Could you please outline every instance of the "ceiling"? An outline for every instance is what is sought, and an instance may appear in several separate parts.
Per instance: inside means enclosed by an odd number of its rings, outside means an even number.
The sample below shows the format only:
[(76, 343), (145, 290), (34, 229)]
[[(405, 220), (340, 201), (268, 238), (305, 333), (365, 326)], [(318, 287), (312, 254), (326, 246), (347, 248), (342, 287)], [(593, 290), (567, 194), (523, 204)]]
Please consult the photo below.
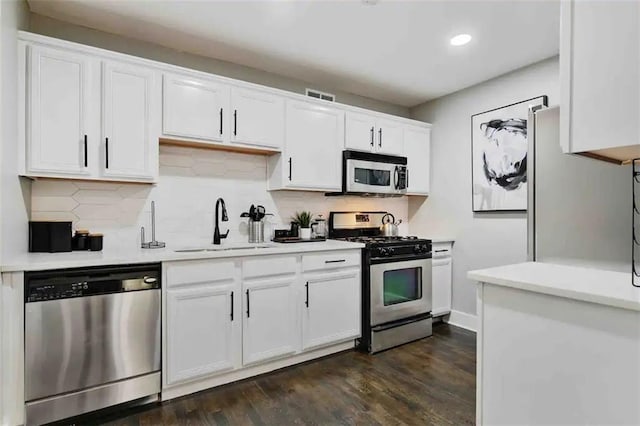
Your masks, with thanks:
[[(220, 1), (138, 0), (121, 1), (106, 0), (28, 0), (29, 6), (34, 13), (108, 32), (159, 44), (179, 50), (220, 59), (407, 107), (450, 93), (557, 54), (559, 41), (559, 2), (539, 0), (483, 0), (467, 1), (445, 0), (419, 1), (381, 0), (334, 0), (294, 1), (254, 0)], [(452, 47), (448, 39), (459, 33), (470, 33), (474, 38), (466, 46)]]

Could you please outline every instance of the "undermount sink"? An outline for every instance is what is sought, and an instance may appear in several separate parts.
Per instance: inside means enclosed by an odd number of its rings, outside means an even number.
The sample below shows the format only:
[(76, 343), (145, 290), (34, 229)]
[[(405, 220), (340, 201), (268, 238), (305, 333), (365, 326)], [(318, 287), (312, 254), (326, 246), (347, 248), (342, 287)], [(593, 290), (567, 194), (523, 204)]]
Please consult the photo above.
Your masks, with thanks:
[(177, 249), (173, 252), (182, 253), (193, 253), (209, 251), (219, 251), (242, 250), (247, 250), (260, 249), (271, 248), (275, 245), (263, 244), (259, 245), (251, 244), (241, 245), (223, 246), (213, 247), (209, 246), (205, 247), (187, 248)]

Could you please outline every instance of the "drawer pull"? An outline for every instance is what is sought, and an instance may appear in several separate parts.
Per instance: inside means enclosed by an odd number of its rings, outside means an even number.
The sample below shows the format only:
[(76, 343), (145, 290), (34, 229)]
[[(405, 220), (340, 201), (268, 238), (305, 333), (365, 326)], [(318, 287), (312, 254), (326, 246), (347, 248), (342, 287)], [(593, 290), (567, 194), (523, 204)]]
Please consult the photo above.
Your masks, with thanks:
[(442, 249), (440, 250), (435, 250), (436, 253), (444, 252), (448, 252), (450, 250), (446, 249)]
[(341, 259), (339, 260), (326, 260), (325, 263), (326, 264), (339, 263), (343, 263), (347, 261), (345, 259)]

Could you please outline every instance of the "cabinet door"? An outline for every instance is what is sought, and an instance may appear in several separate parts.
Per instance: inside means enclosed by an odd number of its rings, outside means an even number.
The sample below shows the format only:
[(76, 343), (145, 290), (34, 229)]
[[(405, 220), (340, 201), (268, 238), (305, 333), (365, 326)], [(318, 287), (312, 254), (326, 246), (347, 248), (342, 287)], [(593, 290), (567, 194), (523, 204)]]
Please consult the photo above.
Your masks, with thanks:
[(284, 137), (284, 119), (285, 115), (284, 104), (284, 98), (267, 92), (241, 88), (232, 88), (231, 97), (232, 122), (231, 127), (231, 141), (235, 143), (268, 148), (281, 149)]
[(296, 330), (295, 324), (293, 288), (295, 276), (283, 278), (276, 278), (249, 284), (245, 283), (243, 287), (244, 296), (243, 343), (243, 364), (251, 364), (283, 356), (295, 352)]
[(102, 151), (101, 159), (103, 174), (110, 177), (150, 180), (155, 176), (154, 170), (157, 166), (157, 149), (153, 146), (158, 144), (158, 136), (154, 131), (154, 124), (156, 117), (153, 116), (154, 108), (154, 74), (153, 70), (128, 64), (108, 61), (103, 63), (102, 69), (103, 85), (102, 89), (103, 95), (102, 122), (103, 126)]
[(430, 188), (430, 129), (419, 127), (406, 127), (404, 131), (404, 148), (407, 159), (408, 175), (408, 185), (407, 194), (424, 195), (428, 195)]
[(561, 144), (565, 152), (580, 152), (640, 144), (640, 49), (640, 3), (636, 1), (562, 1), (561, 6), (562, 27), (560, 60), (561, 98), (560, 116)]
[(404, 124), (397, 121), (386, 119), (378, 119), (377, 122), (378, 127), (377, 134), (377, 152), (382, 154), (397, 155), (401, 156), (404, 155), (404, 145), (403, 136)]
[(71, 177), (76, 176), (83, 177), (91, 174), (90, 156), (99, 136), (91, 133), (92, 109), (91, 82), (92, 62), (87, 56), (41, 46), (29, 46), (27, 134), (27, 173), (59, 175)]
[(341, 156), (344, 134), (344, 112), (332, 108), (299, 101), (287, 101), (287, 108), (285, 161), (289, 163), (283, 167), (285, 175), (285, 187), (314, 190), (337, 191), (341, 189)]
[(432, 290), (433, 302), (432, 315), (436, 316), (448, 314), (451, 310), (452, 276), (452, 257), (445, 257), (447, 258), (433, 259), (432, 264)]
[(345, 148), (348, 149), (370, 152), (375, 150), (376, 136), (376, 126), (375, 117), (371, 115), (351, 112), (347, 112), (345, 118)]
[(359, 270), (354, 270), (335, 273), (326, 273), (306, 277), (304, 300), (303, 323), (303, 349), (305, 350), (321, 346), (359, 337), (361, 332), (361, 320), (360, 316), (361, 298), (360, 294), (361, 286)]
[(228, 141), (229, 86), (212, 80), (206, 80), (185, 76), (165, 74), (163, 81), (163, 134), (169, 137), (182, 137), (219, 142)]
[(233, 285), (214, 285), (195, 288), (175, 289), (167, 289), (167, 340), (166, 344), (167, 352), (167, 384), (173, 384), (179, 382), (203, 377), (216, 373), (234, 369), (234, 360), (237, 349), (235, 342), (237, 337), (233, 327), (234, 321), (239, 321), (240, 317), (236, 312), (232, 313), (232, 304), (234, 300)]

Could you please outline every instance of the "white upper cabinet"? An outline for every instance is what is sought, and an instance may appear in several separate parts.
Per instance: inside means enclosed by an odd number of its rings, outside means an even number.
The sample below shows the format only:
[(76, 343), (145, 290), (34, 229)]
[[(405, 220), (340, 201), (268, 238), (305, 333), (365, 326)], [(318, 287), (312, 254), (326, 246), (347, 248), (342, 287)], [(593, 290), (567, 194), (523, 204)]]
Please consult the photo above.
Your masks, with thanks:
[(407, 159), (408, 177), (408, 185), (407, 194), (412, 195), (428, 195), (430, 190), (430, 128), (414, 126), (406, 126), (404, 132), (404, 148)]
[(231, 109), (232, 113), (231, 136), (231, 142), (235, 144), (254, 146), (280, 150), (283, 144), (285, 116), (285, 106), (284, 98), (269, 92), (245, 88), (233, 87), (231, 91)]
[(153, 110), (157, 104), (154, 88), (154, 71), (147, 68), (105, 60), (102, 67), (103, 97), (102, 95), (103, 151), (102, 171), (105, 176), (127, 178), (153, 179), (156, 166), (158, 138), (156, 123), (157, 113), (153, 115)]
[(345, 123), (345, 148), (354, 150), (384, 154), (403, 156), (404, 152), (403, 132), (405, 124), (403, 122), (385, 118), (373, 114), (359, 113), (349, 111), (346, 114)]
[(283, 187), (301, 189), (325, 191), (337, 191), (341, 189), (341, 177), (342, 163), (341, 156), (344, 138), (344, 111), (310, 102), (287, 100), (286, 105), (287, 118), (286, 122), (285, 147), (280, 163), (280, 176)]
[(377, 121), (378, 127), (377, 152), (383, 154), (396, 155), (401, 156), (405, 155), (404, 150), (404, 143), (403, 139), (404, 135), (404, 128), (405, 124), (399, 121), (388, 119), (378, 119)]
[(594, 152), (602, 156), (620, 160), (630, 159), (640, 155), (640, 1), (595, 1), (571, 0), (561, 2), (560, 82), (561, 86), (560, 131), (561, 145), (565, 153)]
[(26, 94), (25, 134), (21, 141), (24, 145), (24, 165), (20, 173), (30, 177), (56, 177), (95, 180), (110, 180), (140, 182), (153, 182), (158, 172), (158, 144), (159, 86), (155, 84), (155, 70), (122, 62), (109, 60), (82, 52), (47, 46), (21, 44), (26, 51), (24, 67), (26, 77), (20, 91)]
[(207, 80), (190, 76), (165, 73), (163, 80), (163, 121), (162, 125), (163, 133), (166, 137), (188, 138), (222, 143), (228, 141), (229, 135), (229, 106), (230, 86), (213, 80)]
[(375, 152), (377, 139), (376, 132), (376, 125), (375, 116), (367, 114), (352, 112), (350, 111), (346, 113), (345, 120), (345, 147), (346, 149), (370, 152)]
[(76, 176), (86, 177), (91, 174), (89, 156), (95, 153), (98, 135), (93, 133), (92, 108), (95, 95), (92, 91), (93, 62), (89, 57), (64, 50), (38, 46), (29, 46), (28, 50), (27, 93), (26, 175), (36, 175), (40, 174), (65, 177)]

